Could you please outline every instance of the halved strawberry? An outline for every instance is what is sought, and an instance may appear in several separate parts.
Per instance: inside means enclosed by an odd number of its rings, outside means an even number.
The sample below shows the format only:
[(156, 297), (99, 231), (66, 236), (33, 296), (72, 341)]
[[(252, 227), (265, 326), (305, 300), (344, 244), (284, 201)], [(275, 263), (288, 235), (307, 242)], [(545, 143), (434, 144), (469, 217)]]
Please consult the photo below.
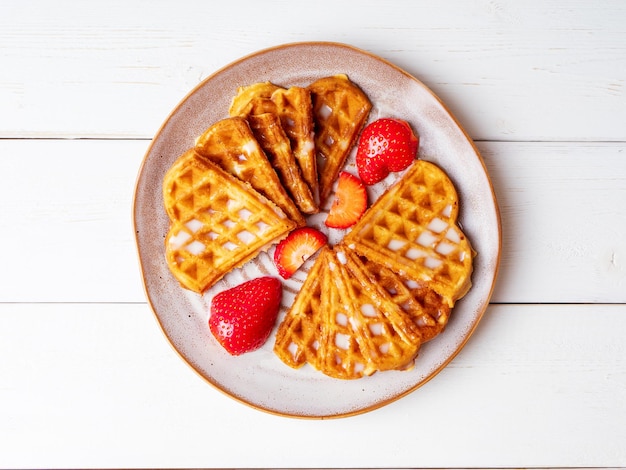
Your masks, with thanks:
[(325, 234), (311, 227), (303, 227), (293, 231), (277, 245), (274, 255), (274, 262), (280, 275), (285, 279), (290, 278), (302, 265), (305, 261), (309, 258), (318, 250), (327, 243), (327, 238)]
[(339, 176), (333, 202), (325, 222), (325, 225), (332, 228), (345, 229), (355, 224), (363, 214), (367, 208), (367, 194), (366, 189), (361, 180), (356, 176), (346, 171), (342, 171)]
[(374, 184), (385, 178), (389, 173), (403, 170), (411, 164), (416, 156), (419, 143), (419, 138), (413, 131), (406, 121), (393, 118), (381, 118), (369, 124), (362, 132), (359, 141), (356, 157), (356, 162), (359, 175), (363, 182), (368, 185)]
[(276, 321), (280, 306), (282, 294), (282, 284), (280, 280), (273, 277), (265, 276), (248, 281), (215, 295), (211, 303), (209, 323), (210, 330), (221, 345), (232, 355), (238, 355), (258, 349), (265, 343)]

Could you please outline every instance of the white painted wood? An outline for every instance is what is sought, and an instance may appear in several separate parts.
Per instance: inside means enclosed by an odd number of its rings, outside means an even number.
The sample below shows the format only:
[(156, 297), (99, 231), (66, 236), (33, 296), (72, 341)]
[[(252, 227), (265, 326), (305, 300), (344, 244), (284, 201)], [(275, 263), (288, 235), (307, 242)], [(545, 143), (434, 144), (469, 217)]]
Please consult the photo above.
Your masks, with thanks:
[[(226, 2), (112, 0), (105, 2), (27, 0), (0, 4), (0, 247), (0, 468), (170, 467), (541, 468), (626, 467), (626, 352), (623, 339), (626, 320), (626, 5), (623, 1), (549, 0), (461, 0), (427, 1), (321, 0), (307, 6), (283, 0)], [(313, 421), (280, 418), (241, 405), (207, 384), (179, 359), (162, 334), (145, 301), (134, 244), (131, 211), (134, 182), (150, 140), (173, 107), (203, 79), (241, 56), (284, 43), (315, 40), (344, 42), (380, 55), (415, 75), (440, 96), (475, 140), (490, 173), (501, 208), (503, 228), (502, 263), (491, 305), (470, 342), (448, 367), (422, 388), (383, 409), (348, 419)]]
[(134, 185), (144, 153), (149, 145), (148, 141), (29, 140), (0, 140), (0, 174), (4, 175), (4, 183), (0, 187), (0, 219), (6, 223), (0, 235), (0, 245), (5, 247), (5, 257), (0, 274), (2, 286), (0, 300), (7, 302), (52, 302), (65, 301), (88, 302), (123, 302), (144, 300), (133, 234), (132, 207)]
[(557, 303), (580, 302), (626, 302), (626, 143), (510, 143), (486, 142), (479, 145), (494, 185), (501, 210), (503, 233), (502, 255), (499, 281), (493, 297), (494, 302), (544, 302)]
[(407, 0), (390, 2), (317, 0), (315, 7), (303, 7), (285, 0), (208, 3), (188, 0), (149, 3), (126, 1), (91, 2), (87, 9), (82, 2), (34, 0), (0, 3), (0, 109), (11, 111), (0, 113), (0, 135), (5, 137), (76, 136), (151, 137), (174, 106), (203, 78), (238, 58), (264, 48), (289, 42), (323, 40), (349, 43), (391, 60), (425, 82), (445, 101), (476, 140), (558, 140), (625, 141), (626, 87), (626, 5), (618, 0), (602, 2), (602, 6), (583, 0), (534, 0), (521, 3), (513, 0), (442, 1), (435, 4)]
[[(0, 154), (9, 157), (0, 159), (0, 174), (9, 175), (0, 187), (0, 220), (11, 221), (10, 227), (0, 233), (0, 245), (11, 248), (4, 253), (4, 265), (12, 268), (0, 270), (0, 301), (9, 302), (143, 302), (145, 298), (140, 280), (131, 217), (133, 186), (149, 141), (87, 140), (0, 140)], [(626, 302), (626, 198), (625, 144), (480, 142), (479, 147), (491, 176), (501, 210), (503, 240), (500, 273), (492, 301), (533, 303), (554, 302)]]
[(626, 306), (492, 306), (464, 349), (447, 368), (422, 388), (381, 410), (355, 417), (326, 421), (310, 421), (276, 417), (235, 402), (200, 379), (167, 344), (146, 304), (0, 304), (0, 447), (0, 467), (244, 467), (490, 467), (504, 467), (515, 462), (517, 467), (571, 467), (618, 466), (626, 462), (626, 395), (626, 347), (622, 337), (626, 326)]

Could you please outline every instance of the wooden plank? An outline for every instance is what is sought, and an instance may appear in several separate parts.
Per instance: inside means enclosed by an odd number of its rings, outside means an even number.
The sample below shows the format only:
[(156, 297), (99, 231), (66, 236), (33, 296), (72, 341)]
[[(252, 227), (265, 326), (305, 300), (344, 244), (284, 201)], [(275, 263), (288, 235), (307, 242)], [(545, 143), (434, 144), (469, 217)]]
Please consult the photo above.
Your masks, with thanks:
[(143, 300), (138, 261), (134, 243), (132, 220), (132, 201), (135, 181), (143, 155), (149, 145), (148, 141), (30, 140), (0, 141), (0, 169), (4, 182), (0, 187), (0, 218), (5, 222), (0, 239), (6, 255), (0, 275), (2, 286), (0, 300), (9, 302), (72, 301), (80, 302), (135, 301)]
[[(394, 7), (380, 8), (379, 1), (319, 1), (303, 19), (301, 11), (288, 2), (226, 2), (208, 10), (202, 2), (184, 1), (175, 4), (160, 2), (147, 7), (137, 2), (91, 2), (89, 10), (72, 1), (50, 2), (37, 0), (0, 5), (1, 58), (0, 92), (0, 137), (152, 137), (173, 107), (201, 80), (234, 60), (261, 49), (284, 43), (319, 39), (349, 43), (386, 58), (418, 77), (444, 100), (474, 138), (480, 140), (557, 140), (626, 141), (626, 96), (624, 92), (626, 63), (626, 4), (617, 0), (603, 2), (602, 9), (584, 1), (561, 0), (520, 2), (508, 1), (465, 2), (458, 0), (431, 5), (405, 1), (394, 2)], [(294, 25), (279, 31), (269, 25)]]
[[(422, 388), (382, 409), (356, 417), (326, 421), (310, 421), (276, 417), (238, 403), (208, 385), (186, 366), (169, 346), (145, 304), (0, 304), (0, 439), (0, 466), (4, 468), (102, 467), (220, 467), (225, 468), (276, 467), (430, 467), (577, 467), (620, 466), (626, 462), (626, 395), (626, 347), (622, 337), (626, 327), (626, 306), (600, 305), (556, 306), (499, 305), (490, 307), (473, 337), (448, 367)], [(377, 451), (368, 450), (376, 441)]]
[(626, 148), (624, 143), (485, 143), (478, 144), (493, 181), (501, 211), (503, 231), (502, 259), (499, 280), (493, 299), (498, 302), (626, 302), (626, 296), (626, 204), (626, 161), (623, 156)]
[[(0, 243), (6, 248), (0, 273), (0, 302), (141, 302), (145, 299), (140, 279), (131, 220), (133, 187), (148, 141), (71, 140), (0, 140), (0, 174), (6, 175), (0, 189), (0, 218), (8, 223), (0, 235)], [(623, 241), (626, 230), (626, 206), (621, 203), (626, 187), (626, 161), (623, 157), (625, 144), (537, 143), (484, 142), (478, 144), (492, 179), (501, 209), (503, 232), (501, 266), (493, 302), (626, 302), (626, 246)]]

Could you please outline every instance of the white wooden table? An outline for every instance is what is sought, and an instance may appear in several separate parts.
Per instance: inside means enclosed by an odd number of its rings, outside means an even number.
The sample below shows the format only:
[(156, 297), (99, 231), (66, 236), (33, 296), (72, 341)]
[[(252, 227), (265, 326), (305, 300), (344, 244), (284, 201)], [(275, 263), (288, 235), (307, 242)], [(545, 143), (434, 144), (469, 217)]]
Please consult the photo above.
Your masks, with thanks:
[[(283, 1), (81, 2), (32, 0), (0, 3), (0, 247), (0, 467), (626, 467), (626, 43), (626, 3), (569, 0), (385, 2), (320, 0), (307, 5)], [(499, 278), (490, 304), (475, 334), (447, 368), (414, 393), (376, 411), (336, 420), (303, 420), (279, 417), (244, 406), (210, 386), (177, 356), (164, 337), (146, 301), (140, 276), (130, 215), (135, 179), (149, 142), (173, 107), (202, 79), (241, 56), (278, 44), (314, 40), (344, 42), (375, 53), (414, 74), (441, 98), (475, 140), (491, 176), (501, 209), (503, 240)]]

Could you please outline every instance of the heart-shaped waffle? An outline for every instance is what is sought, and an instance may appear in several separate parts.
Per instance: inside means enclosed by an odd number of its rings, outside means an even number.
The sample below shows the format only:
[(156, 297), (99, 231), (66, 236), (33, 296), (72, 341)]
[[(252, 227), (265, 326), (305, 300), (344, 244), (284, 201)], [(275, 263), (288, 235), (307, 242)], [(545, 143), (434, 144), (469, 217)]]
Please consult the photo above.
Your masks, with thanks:
[(435, 164), (417, 159), (403, 176), (373, 204), (345, 238), (344, 243), (360, 255), (393, 271), (417, 282), (424, 283), (438, 293), (450, 307), (469, 290), (471, 284), (472, 262), (474, 253), (468, 240), (457, 224), (458, 206), (458, 196), (453, 184), (446, 174)]
[(356, 379), (378, 371), (410, 367), (421, 345), (421, 333), (413, 321), (379, 285), (369, 280), (363, 265), (354, 253), (323, 247), (302, 288), (278, 329), (274, 349), (278, 357), (289, 366), (296, 368), (308, 363), (316, 369), (331, 377), (343, 379)]
[(285, 236), (295, 228), (295, 223), (287, 218), (280, 209), (246, 183), (227, 173), (211, 162), (201, 157), (193, 150), (187, 150), (172, 166), (165, 175), (163, 182), (164, 205), (171, 222), (165, 242), (167, 262), (170, 270), (183, 287), (201, 293), (210, 287), (232, 269), (243, 264)]

